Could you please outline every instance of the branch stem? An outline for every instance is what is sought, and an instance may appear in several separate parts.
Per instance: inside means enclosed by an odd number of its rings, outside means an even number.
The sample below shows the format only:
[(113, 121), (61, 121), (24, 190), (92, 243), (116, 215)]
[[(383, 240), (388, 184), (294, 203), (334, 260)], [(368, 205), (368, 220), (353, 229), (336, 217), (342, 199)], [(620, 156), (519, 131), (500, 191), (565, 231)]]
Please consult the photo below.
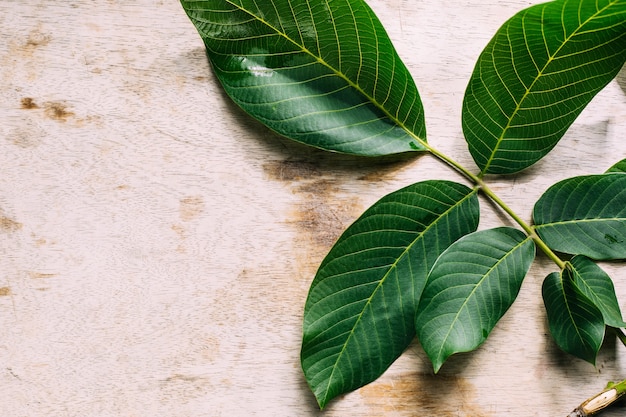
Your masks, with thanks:
[(566, 263), (557, 256), (538, 235), (533, 227), (528, 224), (522, 219), (504, 202), (487, 186), (480, 177), (478, 184), (483, 192), (487, 196), (504, 210), (528, 235), (543, 252), (549, 258), (562, 270), (565, 269)]
[(564, 261), (559, 258), (546, 244), (538, 235), (533, 227), (527, 223), (521, 218), (502, 200), (494, 193), (484, 181), (481, 175), (474, 174), (459, 163), (431, 146), (427, 142), (419, 141), (432, 155), (444, 162), (459, 172), (474, 184), (489, 198), (506, 212), (526, 233), (545, 254), (562, 270), (567, 266)]

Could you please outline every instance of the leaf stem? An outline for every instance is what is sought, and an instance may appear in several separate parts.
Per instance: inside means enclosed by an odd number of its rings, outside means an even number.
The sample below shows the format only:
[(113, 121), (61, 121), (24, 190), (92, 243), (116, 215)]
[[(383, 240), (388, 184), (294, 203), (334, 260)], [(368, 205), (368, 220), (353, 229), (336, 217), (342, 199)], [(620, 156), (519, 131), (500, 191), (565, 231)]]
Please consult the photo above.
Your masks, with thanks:
[(438, 150), (434, 148), (426, 142), (420, 140), (420, 144), (423, 146), (433, 155), (458, 171), (475, 184), (478, 185), (480, 184), (481, 180), (478, 176), (474, 174), (459, 163)]
[(535, 229), (518, 216), (509, 206), (494, 193), (484, 181), (481, 176), (474, 174), (459, 163), (431, 146), (427, 143), (420, 140), (420, 143), (433, 155), (458, 171), (473, 183), (489, 198), (504, 210), (527, 234), (544, 253), (562, 270), (566, 267), (566, 263), (557, 256), (536, 233)]

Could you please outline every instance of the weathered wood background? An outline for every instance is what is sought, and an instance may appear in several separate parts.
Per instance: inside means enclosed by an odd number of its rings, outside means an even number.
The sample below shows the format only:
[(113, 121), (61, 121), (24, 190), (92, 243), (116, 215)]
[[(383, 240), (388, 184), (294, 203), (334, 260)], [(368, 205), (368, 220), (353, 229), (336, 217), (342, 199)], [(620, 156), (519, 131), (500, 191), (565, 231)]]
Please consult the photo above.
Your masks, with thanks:
[[(451, 358), (436, 377), (417, 342), (380, 380), (332, 402), (324, 413), (319, 412), (302, 376), (299, 363), (302, 309), (309, 285), (319, 263), (343, 229), (374, 201), (397, 188), (427, 178), (463, 179), (430, 157), (367, 160), (324, 153), (281, 139), (247, 117), (226, 98), (210, 70), (200, 38), (177, 1), (0, 0), (0, 416), (454, 416), (562, 416), (609, 381), (626, 378), (626, 352), (611, 336), (607, 339), (595, 367), (561, 353), (549, 337), (540, 292), (541, 281), (554, 267), (541, 255), (527, 278), (517, 301), (479, 351)], [(425, 106), (430, 143), (473, 167), (461, 134), (460, 111), (463, 93), (476, 58), (495, 30), (509, 17), (532, 1), (369, 0), (417, 81)], [(514, 177), (490, 179), (497, 193), (528, 220), (534, 200), (553, 182), (573, 175), (601, 172), (626, 155), (626, 70), (594, 100), (558, 147), (542, 162)], [(621, 264), (604, 264), (615, 279), (622, 306), (626, 309), (626, 273)], [(509, 221), (486, 205), (480, 228)], [(606, 414), (621, 417), (624, 408)]]

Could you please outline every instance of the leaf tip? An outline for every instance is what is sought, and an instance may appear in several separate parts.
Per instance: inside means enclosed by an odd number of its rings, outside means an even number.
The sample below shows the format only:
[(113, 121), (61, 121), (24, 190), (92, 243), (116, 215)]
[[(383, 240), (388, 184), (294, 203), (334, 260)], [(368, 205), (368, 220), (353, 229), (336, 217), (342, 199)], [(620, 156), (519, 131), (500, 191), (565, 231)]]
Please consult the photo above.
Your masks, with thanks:
[(445, 361), (445, 358), (437, 358), (435, 359), (431, 359), (433, 365), (433, 369), (435, 375), (436, 374), (439, 372)]

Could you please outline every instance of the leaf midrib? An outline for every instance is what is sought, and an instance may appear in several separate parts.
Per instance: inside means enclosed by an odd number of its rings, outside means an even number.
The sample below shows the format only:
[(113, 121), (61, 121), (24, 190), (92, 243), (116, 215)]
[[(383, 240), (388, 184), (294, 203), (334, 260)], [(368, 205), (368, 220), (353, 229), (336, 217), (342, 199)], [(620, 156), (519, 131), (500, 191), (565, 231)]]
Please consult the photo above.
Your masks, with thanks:
[(626, 222), (626, 217), (601, 217), (603, 218), (572, 219), (570, 220), (556, 221), (545, 223), (535, 225), (535, 229), (539, 230), (543, 228), (559, 226), (578, 225), (578, 224), (593, 223), (612, 222), (616, 221), (621, 222)]
[(439, 220), (449, 215), (451, 211), (460, 206), (478, 192), (478, 189), (472, 189), (470, 193), (454, 204), (438, 216), (437, 221), (430, 223), (406, 248), (398, 257), (395, 262), (390, 265), (388, 270), (380, 280), (360, 312), (341, 349), (334, 362), (332, 371), (328, 378), (325, 390), (324, 404), (326, 403), (330, 384), (333, 378), (338, 363), (343, 355), (350, 340), (354, 336), (354, 331), (372, 300), (392, 271), (396, 269), (398, 262), (408, 254), (410, 250), (418, 241), (422, 240), (427, 231), (431, 229), (434, 225), (438, 224)]
[[(417, 135), (395, 116), (390, 113), (385, 107), (361, 88), (358, 83), (353, 82), (339, 69), (335, 68), (325, 61), (322, 57), (315, 54), (302, 44), (293, 39), (261, 17), (256, 15), (252, 12), (235, 3), (231, 0), (224, 0), (229, 4), (260, 22), (291, 43), (314, 59), (320, 64), (328, 69), (337, 76), (344, 80), (348, 85), (356, 90), (361, 94), (373, 105), (382, 112), (388, 118), (401, 128), (414, 140), (426, 150), (430, 150), (428, 143)], [(376, 44), (378, 48), (378, 37), (375, 31), (377, 40)], [(376, 83), (378, 82), (378, 72), (377, 74)], [(354, 15), (351, 10), (351, 14), (354, 18)], [(361, 58), (363, 54), (359, 54)], [(293, 19), (295, 20), (297, 24), (297, 19)], [(357, 39), (359, 37), (357, 32)]]
[[(574, 36), (578, 34), (585, 25), (594, 19), (605, 10), (613, 6), (615, 1), (605, 6), (579, 25), (561, 44), (553, 54), (549, 56), (547, 61), (541, 69), (539, 70), (537, 75), (532, 82), (526, 89), (520, 100), (516, 104), (515, 108), (508, 120), (506, 125), (503, 129), (491, 153), (490, 157), (481, 171), (481, 175), (487, 173), (490, 166), (494, 160), (497, 152), (505, 138), (504, 138), (512, 123), (518, 113), (522, 108), (522, 104), (531, 92), (536, 83), (539, 81), (549, 66), (556, 58), (562, 49)], [(548, 5), (545, 3), (542, 15)], [(525, 19), (526, 15), (525, 13), (522, 19)], [(534, 62), (534, 58), (531, 54), (531, 58)], [(508, 26), (507, 27), (507, 34), (508, 32)]]
[[(575, 285), (570, 277), (565, 277), (564, 275), (565, 271), (562, 271), (559, 276), (560, 280), (560, 289), (562, 292), (563, 297), (567, 313), (571, 322), (582, 345), (587, 347), (592, 348), (585, 340), (581, 333), (580, 328), (577, 323), (574, 317), (573, 309), (570, 308), (570, 304), (565, 288), (565, 279), (569, 279), (572, 286)], [(574, 287), (572, 287), (571, 291), (575, 291)]]

